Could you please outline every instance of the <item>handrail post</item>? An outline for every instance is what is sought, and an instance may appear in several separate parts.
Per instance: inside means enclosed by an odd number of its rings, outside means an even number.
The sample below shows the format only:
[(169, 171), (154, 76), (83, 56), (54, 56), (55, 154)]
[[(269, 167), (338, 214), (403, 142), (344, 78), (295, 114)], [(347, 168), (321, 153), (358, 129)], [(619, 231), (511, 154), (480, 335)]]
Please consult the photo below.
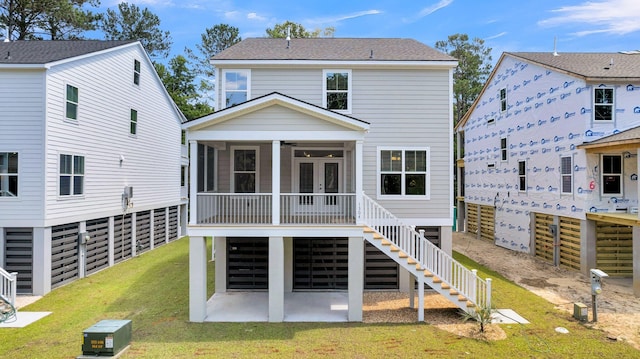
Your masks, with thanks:
[(485, 307), (487, 308), (491, 308), (491, 295), (492, 279), (490, 278), (486, 278), (486, 295), (485, 293), (486, 299), (486, 303)]
[(18, 273), (17, 272), (13, 272), (9, 275), (11, 275), (11, 296), (10, 301), (11, 299), (11, 305), (15, 307), (16, 296), (17, 288), (17, 277)]
[(478, 301), (477, 290), (478, 280), (477, 269), (472, 269), (473, 279), (472, 277), (472, 282), (470, 283), (471, 287), (469, 288), (471, 297), (473, 301), (477, 303)]

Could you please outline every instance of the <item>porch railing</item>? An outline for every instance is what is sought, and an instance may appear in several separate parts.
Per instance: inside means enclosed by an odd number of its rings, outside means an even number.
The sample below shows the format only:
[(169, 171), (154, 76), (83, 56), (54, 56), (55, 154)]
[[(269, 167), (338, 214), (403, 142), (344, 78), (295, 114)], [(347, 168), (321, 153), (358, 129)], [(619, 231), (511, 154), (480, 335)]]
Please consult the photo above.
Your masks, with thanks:
[(272, 198), (271, 194), (258, 194), (252, 193), (246, 194), (238, 193), (230, 194), (208, 193), (198, 193), (197, 198), (197, 224), (272, 224)]
[(15, 306), (17, 287), (17, 273), (15, 272), (10, 273), (0, 267), (0, 295), (4, 300), (8, 302), (13, 306)]
[[(273, 198), (270, 193), (258, 194), (224, 193), (197, 193), (197, 224), (227, 224), (232, 225), (261, 224), (273, 224), (272, 212)], [(332, 194), (298, 193), (288, 193), (279, 195), (280, 206), (279, 221), (281, 225), (312, 224), (355, 224), (355, 194), (351, 193), (347, 194), (341, 193)]]
[(355, 194), (346, 194), (342, 193), (330, 194), (323, 194), (313, 193), (305, 194), (298, 193), (294, 194), (280, 194), (281, 203), (280, 220), (282, 224), (355, 224)]
[(362, 219), (363, 223), (382, 235), (410, 257), (417, 261), (422, 266), (477, 305), (483, 308), (491, 306), (491, 281), (481, 279), (475, 271), (468, 269), (428, 240), (423, 234), (416, 231), (411, 227), (406, 225), (390, 212), (367, 196), (363, 194)]

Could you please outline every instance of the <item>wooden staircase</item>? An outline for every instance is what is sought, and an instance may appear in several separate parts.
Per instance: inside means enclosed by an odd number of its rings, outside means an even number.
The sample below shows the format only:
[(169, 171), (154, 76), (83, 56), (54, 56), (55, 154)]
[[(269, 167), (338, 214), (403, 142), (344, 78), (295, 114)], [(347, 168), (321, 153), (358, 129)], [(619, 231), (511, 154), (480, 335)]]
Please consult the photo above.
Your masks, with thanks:
[(361, 212), (361, 218), (364, 223), (364, 238), (408, 271), (415, 277), (418, 284), (418, 293), (419, 301), (418, 320), (423, 322), (424, 304), (424, 285), (428, 285), (462, 310), (468, 313), (472, 313), (479, 307), (491, 307), (491, 279), (484, 280), (478, 277), (477, 271), (468, 269), (432, 243), (424, 236), (424, 231), (416, 231), (364, 194), (363, 207)]

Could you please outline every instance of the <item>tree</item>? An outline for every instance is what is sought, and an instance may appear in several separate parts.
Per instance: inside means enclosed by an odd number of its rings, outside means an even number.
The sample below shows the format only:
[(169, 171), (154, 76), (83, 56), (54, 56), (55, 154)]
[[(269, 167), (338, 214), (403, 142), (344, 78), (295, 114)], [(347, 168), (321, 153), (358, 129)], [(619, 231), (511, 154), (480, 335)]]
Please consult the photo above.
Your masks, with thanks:
[(139, 40), (151, 58), (152, 57), (160, 57), (165, 58), (169, 55), (169, 51), (172, 44), (172, 40), (169, 31), (163, 31), (159, 28), (160, 24), (159, 17), (146, 8), (142, 10), (134, 4), (123, 3), (118, 4), (118, 12), (111, 9), (107, 9), (106, 16), (102, 19), (101, 26), (107, 40)]
[(286, 38), (288, 34), (292, 38), (304, 38), (317, 37), (321, 31), (317, 29), (317, 32), (310, 32), (305, 29), (303, 25), (295, 23), (288, 20), (283, 23), (274, 25), (274, 27), (266, 29), (267, 36), (270, 38)]
[(9, 39), (24, 40), (42, 39), (46, 38), (53, 40), (82, 38), (82, 32), (96, 29), (100, 16), (82, 8), (86, 5), (96, 7), (100, 4), (99, 0), (0, 0), (0, 23), (9, 27)]
[(454, 110), (454, 127), (468, 110), (473, 102), (479, 94), (492, 69), (491, 60), (491, 48), (485, 47), (483, 39), (475, 38), (470, 41), (468, 35), (464, 34), (455, 34), (449, 36), (447, 41), (436, 41), (435, 48), (452, 56), (458, 59), (459, 63), (453, 74)]
[(213, 112), (213, 108), (204, 102), (198, 101), (199, 97), (194, 81), (196, 76), (189, 66), (188, 60), (183, 55), (179, 55), (169, 60), (168, 67), (159, 63), (154, 64), (157, 72), (169, 94), (172, 98), (178, 107), (189, 120), (200, 117), (209, 113)]
[(241, 41), (238, 28), (225, 24), (219, 24), (205, 30), (201, 35), (201, 44), (196, 44), (197, 54), (189, 48), (185, 48), (185, 52), (188, 58), (194, 62), (196, 76), (197, 75), (201, 77), (199, 87), (199, 91), (202, 97), (207, 97), (206, 94), (212, 92), (214, 87), (212, 81), (215, 76), (215, 68), (209, 63), (210, 58), (227, 48)]

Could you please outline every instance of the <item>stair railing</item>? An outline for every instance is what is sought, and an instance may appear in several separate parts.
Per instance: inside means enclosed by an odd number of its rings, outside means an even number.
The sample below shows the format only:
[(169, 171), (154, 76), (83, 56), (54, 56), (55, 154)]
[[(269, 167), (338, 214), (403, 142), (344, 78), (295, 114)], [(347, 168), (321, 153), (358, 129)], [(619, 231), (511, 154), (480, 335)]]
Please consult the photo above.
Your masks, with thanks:
[(393, 214), (363, 193), (363, 199), (359, 213), (361, 221), (384, 237), (428, 271), (432, 273), (474, 304), (482, 308), (489, 308), (491, 304), (491, 279), (484, 280), (477, 276), (477, 270), (470, 270), (443, 251), (426, 238), (422, 233), (415, 231), (412, 227), (405, 224)]
[(6, 301), (12, 305), (15, 306), (17, 286), (17, 273), (15, 272), (10, 273), (0, 267), (0, 296)]

